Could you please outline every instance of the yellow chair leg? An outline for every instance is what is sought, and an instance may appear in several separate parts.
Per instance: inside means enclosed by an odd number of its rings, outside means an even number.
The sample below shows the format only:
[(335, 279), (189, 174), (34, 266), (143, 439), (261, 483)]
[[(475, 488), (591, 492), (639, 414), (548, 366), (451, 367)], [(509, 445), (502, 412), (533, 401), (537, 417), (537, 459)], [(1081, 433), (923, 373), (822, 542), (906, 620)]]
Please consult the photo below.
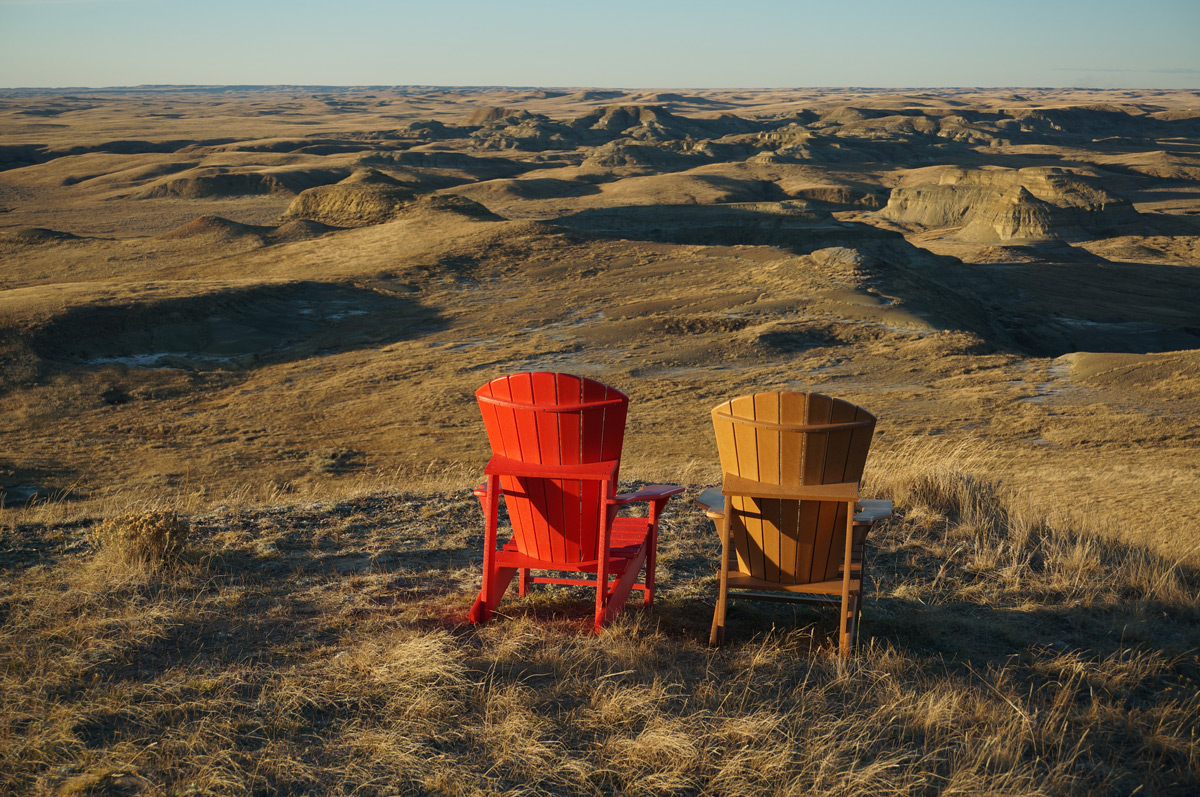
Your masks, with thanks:
[(719, 587), (710, 636), (710, 646), (717, 647), (722, 645), (724, 640), (725, 623), (728, 598), (728, 570), (729, 538), (728, 519), (731, 513), (729, 499), (726, 497), (725, 516), (717, 526), (721, 536), (722, 550), (719, 568)]

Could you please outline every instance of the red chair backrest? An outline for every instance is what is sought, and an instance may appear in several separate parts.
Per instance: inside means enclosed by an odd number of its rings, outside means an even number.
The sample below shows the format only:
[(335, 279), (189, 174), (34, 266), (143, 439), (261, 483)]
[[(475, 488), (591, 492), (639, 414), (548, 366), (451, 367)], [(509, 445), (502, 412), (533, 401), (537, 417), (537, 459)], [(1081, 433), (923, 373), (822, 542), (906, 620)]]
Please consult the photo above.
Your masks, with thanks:
[[(619, 391), (590, 379), (559, 373), (533, 372), (501, 377), (481, 386), (476, 393), (492, 453), (529, 464), (568, 465), (620, 460), (629, 399)], [(548, 478), (505, 477), (500, 482), (518, 550), (526, 555), (550, 562), (577, 563), (598, 559), (599, 511), (604, 498), (602, 482)]]

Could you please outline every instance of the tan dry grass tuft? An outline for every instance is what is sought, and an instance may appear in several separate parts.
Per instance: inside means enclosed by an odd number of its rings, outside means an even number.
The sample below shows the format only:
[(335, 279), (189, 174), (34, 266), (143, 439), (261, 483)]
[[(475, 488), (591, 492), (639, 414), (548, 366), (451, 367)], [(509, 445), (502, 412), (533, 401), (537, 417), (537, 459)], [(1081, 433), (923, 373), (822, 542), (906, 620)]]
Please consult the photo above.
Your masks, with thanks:
[(168, 510), (131, 511), (118, 517), (106, 519), (91, 533), (91, 542), (99, 548), (100, 552), (114, 563), (146, 568), (172, 565), (179, 559), (190, 533), (190, 523), (176, 512)]
[[(909, 450), (875, 463), (870, 494), (893, 499), (901, 510), (899, 520), (889, 524), (881, 536), (881, 545), (894, 550), (907, 548), (940, 560), (939, 572), (912, 585), (924, 599), (947, 587), (957, 596), (977, 594), (980, 600), (1038, 599), (1075, 607), (1117, 601), (1147, 601), (1199, 608), (1194, 574), (1181, 561), (1171, 561), (1143, 547), (1123, 542), (1118, 535), (1106, 532), (1107, 519), (1103, 516), (1084, 517), (1066, 510), (1049, 515), (1034, 510), (1024, 496), (1012, 494), (997, 483), (980, 478), (972, 468), (987, 454), (975, 446), (960, 446), (954, 449), (915, 457)], [(958, 574), (953, 585), (943, 583), (952, 570)]]

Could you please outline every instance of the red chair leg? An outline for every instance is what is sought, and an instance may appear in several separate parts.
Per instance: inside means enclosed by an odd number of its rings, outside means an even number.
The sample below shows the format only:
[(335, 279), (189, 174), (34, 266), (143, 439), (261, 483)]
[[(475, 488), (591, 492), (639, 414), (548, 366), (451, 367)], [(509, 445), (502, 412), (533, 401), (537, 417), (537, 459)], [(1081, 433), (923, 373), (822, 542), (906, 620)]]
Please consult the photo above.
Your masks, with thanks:
[(517, 568), (505, 567), (497, 567), (494, 573), (484, 572), (484, 584), (468, 615), (468, 620), (473, 624), (485, 623), (490, 620), (509, 585), (517, 572)]
[(647, 537), (648, 548), (645, 569), (645, 589), (643, 605), (646, 609), (653, 605), (655, 586), (656, 553), (657, 545), (657, 523), (650, 527)]
[(604, 569), (600, 569), (597, 573), (596, 590), (596, 602), (594, 615), (593, 634), (599, 634), (606, 621), (606, 612), (610, 602), (610, 597), (608, 588), (608, 574)]

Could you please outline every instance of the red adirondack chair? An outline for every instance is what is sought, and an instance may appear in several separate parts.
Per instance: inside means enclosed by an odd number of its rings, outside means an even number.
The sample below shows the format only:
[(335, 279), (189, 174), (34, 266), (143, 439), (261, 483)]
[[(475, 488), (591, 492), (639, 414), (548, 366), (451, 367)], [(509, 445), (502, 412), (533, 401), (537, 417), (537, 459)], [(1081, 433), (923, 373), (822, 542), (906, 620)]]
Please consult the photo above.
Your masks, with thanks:
[[(525, 595), (530, 582), (596, 586), (595, 632), (619, 614), (632, 589), (643, 590), (645, 607), (653, 602), (658, 518), (669, 499), (684, 490), (682, 486), (654, 485), (629, 494), (617, 494), (616, 489), (628, 404), (627, 396), (596, 381), (567, 374), (536, 372), (501, 377), (482, 386), (476, 393), (493, 456), (485, 469), (486, 483), (476, 490), (486, 520), (482, 589), (468, 616), (472, 623), (488, 622), (514, 577), (519, 574), (519, 594)], [(497, 550), (499, 497), (503, 494), (512, 528), (512, 538)], [(649, 502), (647, 518), (617, 516), (618, 508), (637, 502)], [(529, 570), (573, 572), (577, 577), (532, 577)], [(638, 584), (637, 577), (644, 567), (646, 577)]]

